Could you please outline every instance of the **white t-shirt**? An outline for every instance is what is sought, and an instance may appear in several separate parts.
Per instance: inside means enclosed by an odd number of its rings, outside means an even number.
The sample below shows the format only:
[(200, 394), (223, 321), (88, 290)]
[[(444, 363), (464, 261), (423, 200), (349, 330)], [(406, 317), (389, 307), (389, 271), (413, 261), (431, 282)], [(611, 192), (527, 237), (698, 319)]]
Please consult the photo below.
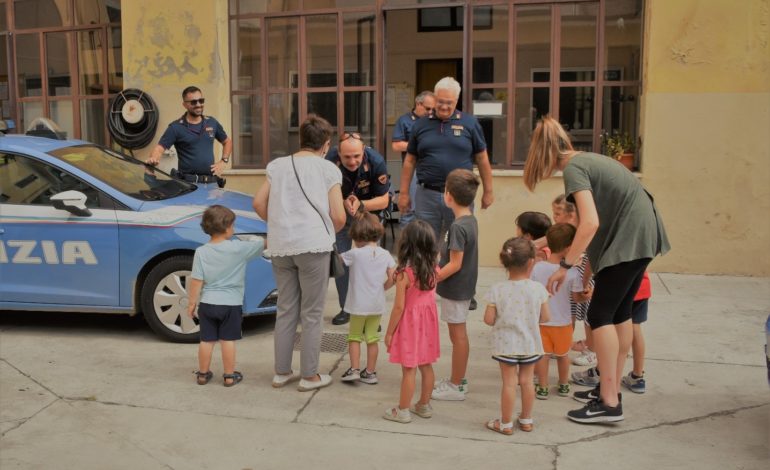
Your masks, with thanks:
[[(557, 292), (549, 298), (549, 306), (551, 317), (551, 321), (542, 325), (549, 326), (562, 326), (571, 325), (572, 321), (571, 316), (570, 298), (571, 292), (583, 292), (582, 276), (575, 267), (568, 269), (565, 281)], [(559, 264), (542, 261), (535, 264), (531, 274), (531, 279), (545, 286), (549, 277), (559, 269)]]
[(359, 248), (355, 247), (341, 254), (344, 262), (350, 269), (349, 283), (344, 310), (352, 315), (378, 315), (385, 312), (386, 305), (385, 292), (383, 286), (387, 279), (387, 269), (395, 268), (396, 264), (390, 253), (379, 246), (373, 245), (367, 245)]
[(329, 214), (330, 210), (328, 192), (335, 185), (341, 185), (342, 177), (340, 170), (332, 163), (321, 157), (303, 156), (293, 158), (305, 193), (321, 215), (311, 206), (300, 188), (292, 166), (291, 157), (281, 157), (269, 163), (266, 170), (267, 179), (271, 185), (268, 202), (268, 247), (270, 256), (289, 256), (307, 253), (317, 253), (330, 252), (335, 241), (335, 231)]
[(487, 294), (486, 299), (488, 303), (496, 305), (496, 319), (492, 331), (492, 340), (495, 355), (515, 355), (530, 356), (544, 353), (539, 328), (539, 322), (542, 305), (548, 300), (548, 294), (543, 286), (529, 279), (514, 281), (505, 281), (494, 284)]

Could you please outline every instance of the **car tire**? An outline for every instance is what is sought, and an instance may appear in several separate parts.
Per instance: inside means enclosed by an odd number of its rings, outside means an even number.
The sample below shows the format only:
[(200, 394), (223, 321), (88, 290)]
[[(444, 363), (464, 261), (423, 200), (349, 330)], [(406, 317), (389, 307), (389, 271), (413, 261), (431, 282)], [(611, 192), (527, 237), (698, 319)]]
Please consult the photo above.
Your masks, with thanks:
[(153, 267), (149, 272), (142, 286), (141, 295), (141, 305), (144, 317), (153, 331), (163, 338), (173, 342), (190, 343), (199, 342), (199, 326), (197, 320), (190, 319), (187, 315), (188, 300), (186, 283), (191, 273), (193, 258), (191, 254), (164, 259)]

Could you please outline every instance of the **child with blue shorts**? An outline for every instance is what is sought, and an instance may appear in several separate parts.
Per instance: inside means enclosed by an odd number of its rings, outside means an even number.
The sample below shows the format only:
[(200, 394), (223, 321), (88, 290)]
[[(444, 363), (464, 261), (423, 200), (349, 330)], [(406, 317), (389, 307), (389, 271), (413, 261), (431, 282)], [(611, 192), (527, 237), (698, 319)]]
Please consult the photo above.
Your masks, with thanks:
[(188, 284), (189, 300), (187, 313), (192, 319), (195, 315), (196, 309), (200, 327), (200, 341), (198, 355), (199, 369), (196, 373), (198, 385), (204, 385), (210, 381), (213, 376), (210, 366), (214, 345), (220, 343), (224, 372), (223, 377), (225, 386), (230, 387), (240, 382), (243, 378), (241, 372), (235, 371), (235, 341), (241, 339), (242, 311), (246, 265), (253, 258), (262, 254), (265, 246), (264, 239), (258, 237), (252, 241), (233, 240), (235, 215), (230, 209), (220, 205), (213, 205), (203, 212), (201, 226), (203, 231), (211, 237), (208, 243), (197, 248), (194, 256), (193, 267)]

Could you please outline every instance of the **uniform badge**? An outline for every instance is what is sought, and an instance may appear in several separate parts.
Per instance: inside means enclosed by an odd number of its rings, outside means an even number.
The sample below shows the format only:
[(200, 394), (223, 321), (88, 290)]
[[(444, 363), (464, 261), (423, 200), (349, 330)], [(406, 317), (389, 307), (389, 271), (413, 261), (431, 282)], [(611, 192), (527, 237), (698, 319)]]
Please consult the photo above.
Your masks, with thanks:
[(383, 185), (387, 184), (388, 178), (387, 174), (383, 174), (378, 177), (378, 182), (382, 185)]
[(214, 131), (213, 127), (206, 127), (205, 130), (209, 137), (214, 137)]
[(462, 134), (462, 130), (458, 129), (454, 129), (454, 131), (453, 132), (455, 137), (460, 137)]

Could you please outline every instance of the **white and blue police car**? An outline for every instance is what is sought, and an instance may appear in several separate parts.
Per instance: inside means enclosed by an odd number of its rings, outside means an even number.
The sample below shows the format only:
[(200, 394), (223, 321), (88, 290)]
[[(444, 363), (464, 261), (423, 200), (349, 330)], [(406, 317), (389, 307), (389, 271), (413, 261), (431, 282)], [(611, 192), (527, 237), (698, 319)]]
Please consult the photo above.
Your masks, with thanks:
[[(235, 237), (242, 238), (266, 235), (266, 224), (253, 212), (250, 195), (222, 189), (215, 184), (195, 184), (182, 181), (130, 157), (84, 141), (0, 134), (0, 310), (83, 312), (143, 314), (150, 327), (163, 338), (178, 342), (198, 341), (199, 324), (186, 315), (187, 298), (186, 281), (191, 271), (194, 249), (209, 240), (200, 227), (201, 215), (208, 205), (220, 204), (230, 208), (236, 213)], [(243, 315), (275, 313), (276, 289), (269, 260), (259, 256), (247, 266)]]

